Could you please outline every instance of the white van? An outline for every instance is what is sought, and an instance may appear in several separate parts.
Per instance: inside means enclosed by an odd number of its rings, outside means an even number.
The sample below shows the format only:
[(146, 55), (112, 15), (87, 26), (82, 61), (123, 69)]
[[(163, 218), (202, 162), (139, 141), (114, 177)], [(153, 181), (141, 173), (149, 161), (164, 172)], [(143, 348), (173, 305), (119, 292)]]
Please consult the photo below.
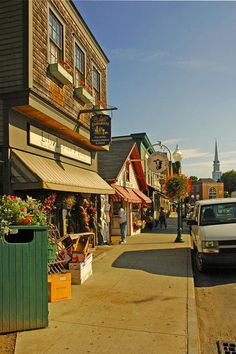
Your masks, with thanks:
[(191, 233), (196, 259), (196, 264), (199, 271), (203, 271), (212, 266), (229, 267), (236, 266), (236, 198), (223, 198), (221, 199), (215, 199), (203, 200), (196, 202), (194, 209), (192, 218), (187, 222), (191, 228)]

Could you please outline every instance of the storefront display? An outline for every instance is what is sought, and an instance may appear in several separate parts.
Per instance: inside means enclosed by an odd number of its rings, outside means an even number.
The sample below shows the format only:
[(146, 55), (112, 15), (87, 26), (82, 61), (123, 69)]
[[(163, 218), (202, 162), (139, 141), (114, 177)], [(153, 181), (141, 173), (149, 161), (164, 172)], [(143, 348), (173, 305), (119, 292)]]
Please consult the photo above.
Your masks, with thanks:
[(109, 244), (110, 242), (110, 225), (111, 209), (111, 205), (110, 205), (108, 200), (108, 196), (104, 195), (101, 195), (100, 203), (101, 201), (100, 208), (100, 220), (99, 224), (100, 232), (102, 238), (101, 240), (101, 244)]

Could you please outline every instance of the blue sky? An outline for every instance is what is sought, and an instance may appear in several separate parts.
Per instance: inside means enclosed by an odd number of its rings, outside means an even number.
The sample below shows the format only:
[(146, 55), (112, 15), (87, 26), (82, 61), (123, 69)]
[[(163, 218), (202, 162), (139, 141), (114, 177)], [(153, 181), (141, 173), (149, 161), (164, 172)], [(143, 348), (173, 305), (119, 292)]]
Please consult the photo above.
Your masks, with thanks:
[(212, 177), (215, 137), (217, 141), (222, 173), (236, 168), (236, 2), (220, 2), (136, 1), (74, 1), (85, 21), (110, 60), (108, 85), (109, 97), (108, 104), (119, 108), (113, 113), (112, 124), (112, 135), (116, 136), (139, 132), (146, 132), (152, 142), (161, 141), (173, 152), (177, 143), (183, 154), (182, 169), (185, 174), (201, 177)]

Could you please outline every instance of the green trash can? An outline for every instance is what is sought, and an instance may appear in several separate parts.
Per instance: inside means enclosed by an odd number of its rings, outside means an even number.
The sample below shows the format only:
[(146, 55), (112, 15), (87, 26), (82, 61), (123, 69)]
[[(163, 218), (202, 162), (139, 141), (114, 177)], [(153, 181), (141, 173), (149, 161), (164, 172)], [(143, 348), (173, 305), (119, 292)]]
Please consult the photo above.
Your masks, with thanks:
[(5, 333), (47, 327), (48, 323), (48, 276), (47, 272), (48, 252), (48, 231), (47, 226), (11, 226), (11, 234), (0, 240), (0, 333)]

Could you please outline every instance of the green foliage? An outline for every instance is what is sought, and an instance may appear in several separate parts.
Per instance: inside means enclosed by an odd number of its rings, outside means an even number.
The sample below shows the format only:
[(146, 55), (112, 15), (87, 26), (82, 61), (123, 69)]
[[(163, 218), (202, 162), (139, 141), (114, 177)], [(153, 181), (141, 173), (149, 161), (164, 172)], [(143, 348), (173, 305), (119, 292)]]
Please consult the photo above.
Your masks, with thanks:
[(28, 196), (26, 200), (22, 200), (21, 198), (16, 196), (5, 195), (0, 198), (0, 238), (4, 234), (8, 234), (10, 229), (9, 226), (12, 225), (46, 225), (46, 215), (40, 201), (39, 201)]
[(166, 193), (170, 200), (179, 200), (187, 197), (191, 189), (191, 182), (189, 178), (184, 175), (180, 174), (182, 175), (174, 175), (171, 177), (169, 179), (166, 183), (165, 189), (166, 187)]
[(197, 182), (198, 181), (198, 177), (196, 176), (191, 176), (189, 177), (192, 182)]
[(231, 194), (231, 192), (236, 191), (236, 171), (234, 170), (230, 170), (232, 171), (228, 171), (224, 173), (223, 172), (221, 179), (224, 184), (224, 190)]

